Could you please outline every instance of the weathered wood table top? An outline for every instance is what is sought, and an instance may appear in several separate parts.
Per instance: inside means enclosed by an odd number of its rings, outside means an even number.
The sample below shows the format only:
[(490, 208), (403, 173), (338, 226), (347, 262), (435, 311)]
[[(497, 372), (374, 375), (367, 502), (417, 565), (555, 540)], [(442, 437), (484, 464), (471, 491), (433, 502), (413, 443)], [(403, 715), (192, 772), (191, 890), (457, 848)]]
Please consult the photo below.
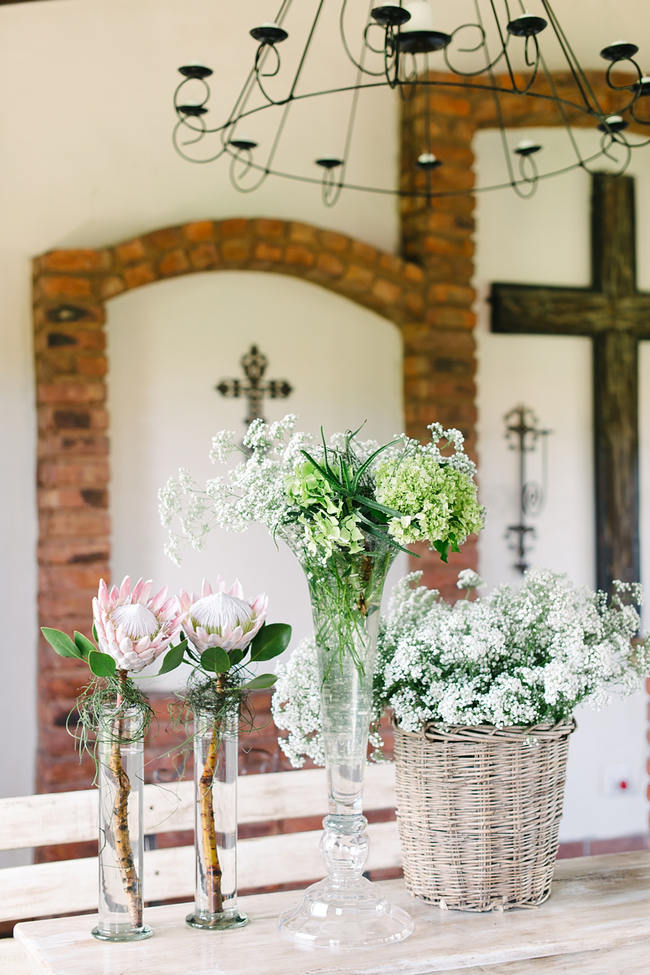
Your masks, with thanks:
[(202, 932), (185, 926), (185, 905), (166, 906), (145, 910), (145, 919), (156, 931), (149, 941), (130, 944), (103, 944), (91, 938), (92, 915), (24, 923), (15, 928), (15, 937), (24, 950), (35, 975), (231, 975), (447, 975), (617, 975), (650, 975), (650, 852), (559, 861), (551, 899), (537, 909), (485, 914), (440, 911), (409, 896), (400, 880), (383, 883), (389, 896), (411, 912), (415, 922), (415, 933), (403, 943), (351, 952), (303, 951), (282, 940), (277, 933), (277, 915), (297, 900), (295, 891), (242, 898), (241, 905), (251, 920), (247, 927), (229, 932)]

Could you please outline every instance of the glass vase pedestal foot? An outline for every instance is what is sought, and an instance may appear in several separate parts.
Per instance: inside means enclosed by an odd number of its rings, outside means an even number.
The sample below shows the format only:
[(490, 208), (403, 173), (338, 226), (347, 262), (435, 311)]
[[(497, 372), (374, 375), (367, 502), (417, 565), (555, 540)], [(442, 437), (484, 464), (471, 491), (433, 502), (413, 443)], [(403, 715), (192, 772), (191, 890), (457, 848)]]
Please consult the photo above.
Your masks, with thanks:
[(189, 926), (200, 929), (215, 930), (221, 930), (242, 927), (248, 923), (248, 917), (240, 911), (234, 910), (213, 914), (202, 912), (194, 912), (186, 916), (186, 922)]
[(294, 942), (297, 946), (341, 950), (375, 946), (401, 941), (408, 937), (413, 931), (413, 922), (407, 912), (387, 901), (375, 884), (362, 877), (352, 883), (338, 888), (328, 878), (313, 885), (306, 890), (302, 901), (297, 907), (281, 916), (279, 927), (281, 936)]
[(98, 940), (108, 942), (131, 942), (143, 940), (150, 938), (153, 933), (153, 929), (146, 925), (142, 925), (139, 929), (128, 926), (121, 927), (118, 925), (106, 928), (94, 927), (91, 932), (92, 936)]
[(368, 841), (365, 829), (368, 821), (360, 814), (328, 815), (323, 822), (324, 831), (321, 840), (321, 849), (328, 871), (328, 877), (306, 889), (301, 903), (281, 916), (279, 924), (280, 934), (300, 947), (322, 947), (336, 950), (368, 947), (402, 941), (413, 932), (413, 921), (407, 912), (387, 901), (380, 887), (361, 876), (368, 852)]

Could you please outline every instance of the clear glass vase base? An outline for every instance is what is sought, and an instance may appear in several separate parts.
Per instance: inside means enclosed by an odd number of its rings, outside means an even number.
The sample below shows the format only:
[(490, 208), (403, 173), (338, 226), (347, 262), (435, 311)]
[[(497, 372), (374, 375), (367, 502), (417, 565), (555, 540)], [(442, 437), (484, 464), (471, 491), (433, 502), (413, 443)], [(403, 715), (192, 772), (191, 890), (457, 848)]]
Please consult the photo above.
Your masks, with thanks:
[(191, 927), (204, 930), (223, 930), (242, 927), (248, 923), (248, 917), (240, 911), (230, 911), (217, 914), (209, 914), (195, 913), (187, 915), (186, 922)]
[(297, 906), (280, 917), (279, 928), (281, 936), (304, 948), (328, 948), (334, 950), (361, 948), (396, 942), (406, 939), (413, 932), (414, 922), (407, 912), (387, 901), (374, 884), (362, 877), (339, 888), (327, 878), (306, 889), (302, 900)]
[(141, 928), (130, 928), (122, 930), (106, 930), (95, 927), (91, 932), (92, 936), (98, 940), (108, 942), (118, 943), (119, 942), (131, 942), (143, 940), (150, 938), (153, 934), (153, 929), (144, 924)]

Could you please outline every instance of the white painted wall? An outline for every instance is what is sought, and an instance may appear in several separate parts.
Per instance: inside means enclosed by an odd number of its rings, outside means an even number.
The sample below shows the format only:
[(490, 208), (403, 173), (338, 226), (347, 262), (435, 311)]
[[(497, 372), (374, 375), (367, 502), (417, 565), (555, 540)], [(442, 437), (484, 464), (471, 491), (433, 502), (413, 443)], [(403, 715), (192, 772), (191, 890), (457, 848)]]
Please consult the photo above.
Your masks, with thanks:
[[(234, 39), (244, 38), (252, 20), (268, 20), (268, 0), (255, 0), (229, 8), (226, 34), (220, 5), (208, 0), (138, 0), (48, 0), (0, 7), (0, 82), (5, 93), (0, 126), (2, 145), (0, 283), (3, 305), (0, 399), (0, 448), (5, 459), (0, 497), (0, 610), (4, 624), (3, 644), (10, 677), (0, 686), (0, 740), (7, 743), (0, 758), (0, 792), (22, 794), (32, 790), (35, 717), (36, 573), (35, 422), (30, 309), (30, 257), (54, 247), (101, 246), (154, 228), (211, 216), (278, 216), (305, 220), (353, 234), (387, 250), (395, 250), (398, 234), (397, 211), (391, 199), (349, 195), (332, 210), (324, 209), (313, 188), (275, 183), (248, 197), (234, 193), (220, 167), (192, 167), (175, 156), (170, 145), (172, 91), (179, 63), (202, 59), (219, 66), (218, 82), (223, 86), (239, 75), (246, 61)], [(480, 202), (479, 284), (491, 278), (585, 282), (587, 188), (578, 189), (571, 176), (561, 192), (555, 182), (535, 200), (520, 207), (505, 193)], [(632, 708), (608, 712), (592, 745), (574, 746), (567, 817), (569, 835), (580, 835), (580, 802), (592, 809), (595, 772), (590, 757), (609, 743), (618, 755), (623, 747), (638, 766), (645, 734), (641, 700)], [(596, 51), (616, 34), (635, 36), (648, 29), (642, 0), (604, 1), (596, 18), (589, 0), (563, 0), (555, 5), (581, 56)], [(494, 363), (501, 360), (496, 337), (481, 336), (482, 444), (486, 491), (510, 458), (490, 461), (488, 447), (501, 445), (501, 410), (540, 385), (538, 379), (501, 401)], [(395, 101), (386, 99), (369, 120), (360, 171), (391, 185), (396, 163)], [(586, 488), (572, 524), (572, 572), (589, 582), (588, 504), (591, 494)], [(497, 528), (488, 527), (483, 546), (485, 572), (492, 581), (508, 575), (508, 560)], [(650, 361), (644, 351), (642, 389), (643, 485), (650, 479)], [(558, 346), (558, 357), (565, 359), (564, 386), (582, 385), (589, 369), (579, 343), (565, 356), (566, 344)], [(535, 231), (553, 233), (553, 243), (526, 266), (519, 263), (520, 242)], [(618, 804), (616, 822), (589, 822), (592, 832), (625, 832), (642, 827), (640, 802), (627, 820)], [(585, 453), (573, 459), (558, 434), (551, 440), (552, 464), (572, 462), (576, 471), (589, 463)], [(589, 398), (574, 399), (570, 443), (588, 422)], [(639, 171), (639, 213), (649, 212), (650, 181)], [(560, 431), (562, 419), (539, 398), (540, 419)], [(491, 150), (479, 143), (480, 168), (489, 165)], [(647, 247), (644, 243), (641, 282), (648, 289)], [(119, 300), (126, 303), (157, 292), (153, 287)], [(547, 515), (567, 508), (550, 499)], [(643, 552), (645, 578), (650, 572), (648, 545)], [(371, 137), (381, 135), (384, 151), (378, 152)], [(118, 301), (109, 329), (120, 319)], [(278, 354), (276, 367), (282, 371), (286, 361)], [(547, 339), (540, 354), (559, 340)], [(595, 52), (587, 66), (599, 66)], [(331, 140), (326, 121), (320, 130)], [(505, 503), (498, 517), (508, 517)]]
[[(199, 591), (202, 576), (214, 580), (218, 571), (229, 580), (237, 576), (251, 597), (264, 590), (269, 594), (269, 620), (290, 622), (294, 629), (294, 643), (313, 631), (307, 589), (302, 570), (283, 544), (278, 549), (261, 526), (239, 535), (219, 530), (212, 533), (203, 552), (188, 549), (179, 568), (162, 554), (166, 533), (158, 522), (157, 489), (183, 465), (199, 479), (223, 472), (207, 460), (212, 436), (221, 428), (244, 432), (245, 401), (222, 398), (213, 388), (221, 379), (241, 375), (240, 357), (255, 342), (269, 358), (268, 378), (288, 379), (295, 389), (288, 401), (267, 401), (264, 408), (268, 420), (280, 419), (287, 411), (299, 414), (299, 428), (319, 435), (321, 423), (327, 433), (358, 427), (366, 419), (364, 433), (385, 443), (403, 428), (401, 338), (396, 327), (378, 315), (313, 284), (280, 275), (257, 272), (212, 272), (173, 280), (125, 294), (110, 303), (108, 326), (113, 531), (112, 566), (115, 581), (127, 573), (155, 578), (174, 590)], [(392, 570), (392, 579), (406, 572), (404, 556)], [(166, 686), (179, 686), (179, 673), (168, 678)]]
[[(506, 526), (518, 520), (516, 455), (507, 448), (503, 415), (520, 402), (533, 409), (543, 426), (553, 431), (548, 440), (548, 484), (546, 505), (535, 523), (538, 535), (530, 555), (531, 565), (566, 572), (579, 584), (595, 585), (591, 349), (590, 340), (579, 338), (495, 335), (489, 332), (488, 292), (492, 281), (588, 286), (590, 282), (590, 181), (584, 173), (576, 172), (540, 185), (533, 199), (521, 200), (512, 193), (486, 194), (478, 198), (476, 283), (478, 288), (479, 434), (481, 493), (489, 515), (480, 548), (481, 573), (490, 586), (519, 578), (504, 536)], [(577, 715), (579, 728), (571, 744), (565, 813), (561, 833), (562, 839), (614, 836), (647, 831), (646, 768), (646, 696), (642, 693), (597, 713), (583, 706)], [(650, 538), (648, 534), (650, 466), (650, 356), (642, 350), (640, 376), (642, 539), (642, 578), (650, 583)], [(641, 216), (650, 206), (650, 177), (638, 159), (630, 171), (637, 179), (638, 276), (641, 289), (650, 290), (650, 229)], [(475, 140), (481, 182), (497, 169), (500, 149), (496, 132), (483, 132)], [(626, 796), (609, 798), (604, 795), (603, 775), (620, 762), (629, 768), (634, 787)], [(562, 150), (561, 134), (539, 129), (525, 135), (544, 143), (544, 154), (554, 158)]]

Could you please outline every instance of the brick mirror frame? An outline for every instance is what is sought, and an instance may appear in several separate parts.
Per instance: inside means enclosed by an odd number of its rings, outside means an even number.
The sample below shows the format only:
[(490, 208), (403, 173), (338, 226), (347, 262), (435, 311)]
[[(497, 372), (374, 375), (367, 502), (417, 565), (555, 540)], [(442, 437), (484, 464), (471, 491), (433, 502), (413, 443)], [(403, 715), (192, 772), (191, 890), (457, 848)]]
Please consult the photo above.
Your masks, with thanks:
[[(462, 306), (471, 303), (472, 289), (431, 285), (423, 268), (343, 235), (304, 224), (266, 219), (232, 219), (219, 222), (207, 220), (155, 231), (137, 239), (96, 250), (55, 250), (34, 260), (34, 315), (38, 413), (39, 621), (67, 631), (87, 630), (90, 602), (100, 576), (109, 577), (110, 547), (109, 468), (109, 418), (106, 407), (109, 366), (106, 354), (105, 322), (110, 299), (128, 290), (176, 276), (206, 271), (241, 269), (280, 273), (301, 277), (375, 311), (398, 326), (404, 343), (404, 395), (407, 430), (414, 436), (426, 436), (426, 424), (433, 419), (464, 427), (472, 449), (474, 420), (474, 349), (471, 314)], [(46, 792), (88, 784), (88, 769), (79, 765), (63, 723), (87, 670), (76, 663), (57, 657), (42, 643), (39, 649), (39, 721), (38, 788)], [(418, 565), (426, 570), (429, 584), (453, 589), (455, 574), (428, 555)], [(476, 547), (470, 544), (463, 553), (463, 565), (475, 564)]]

